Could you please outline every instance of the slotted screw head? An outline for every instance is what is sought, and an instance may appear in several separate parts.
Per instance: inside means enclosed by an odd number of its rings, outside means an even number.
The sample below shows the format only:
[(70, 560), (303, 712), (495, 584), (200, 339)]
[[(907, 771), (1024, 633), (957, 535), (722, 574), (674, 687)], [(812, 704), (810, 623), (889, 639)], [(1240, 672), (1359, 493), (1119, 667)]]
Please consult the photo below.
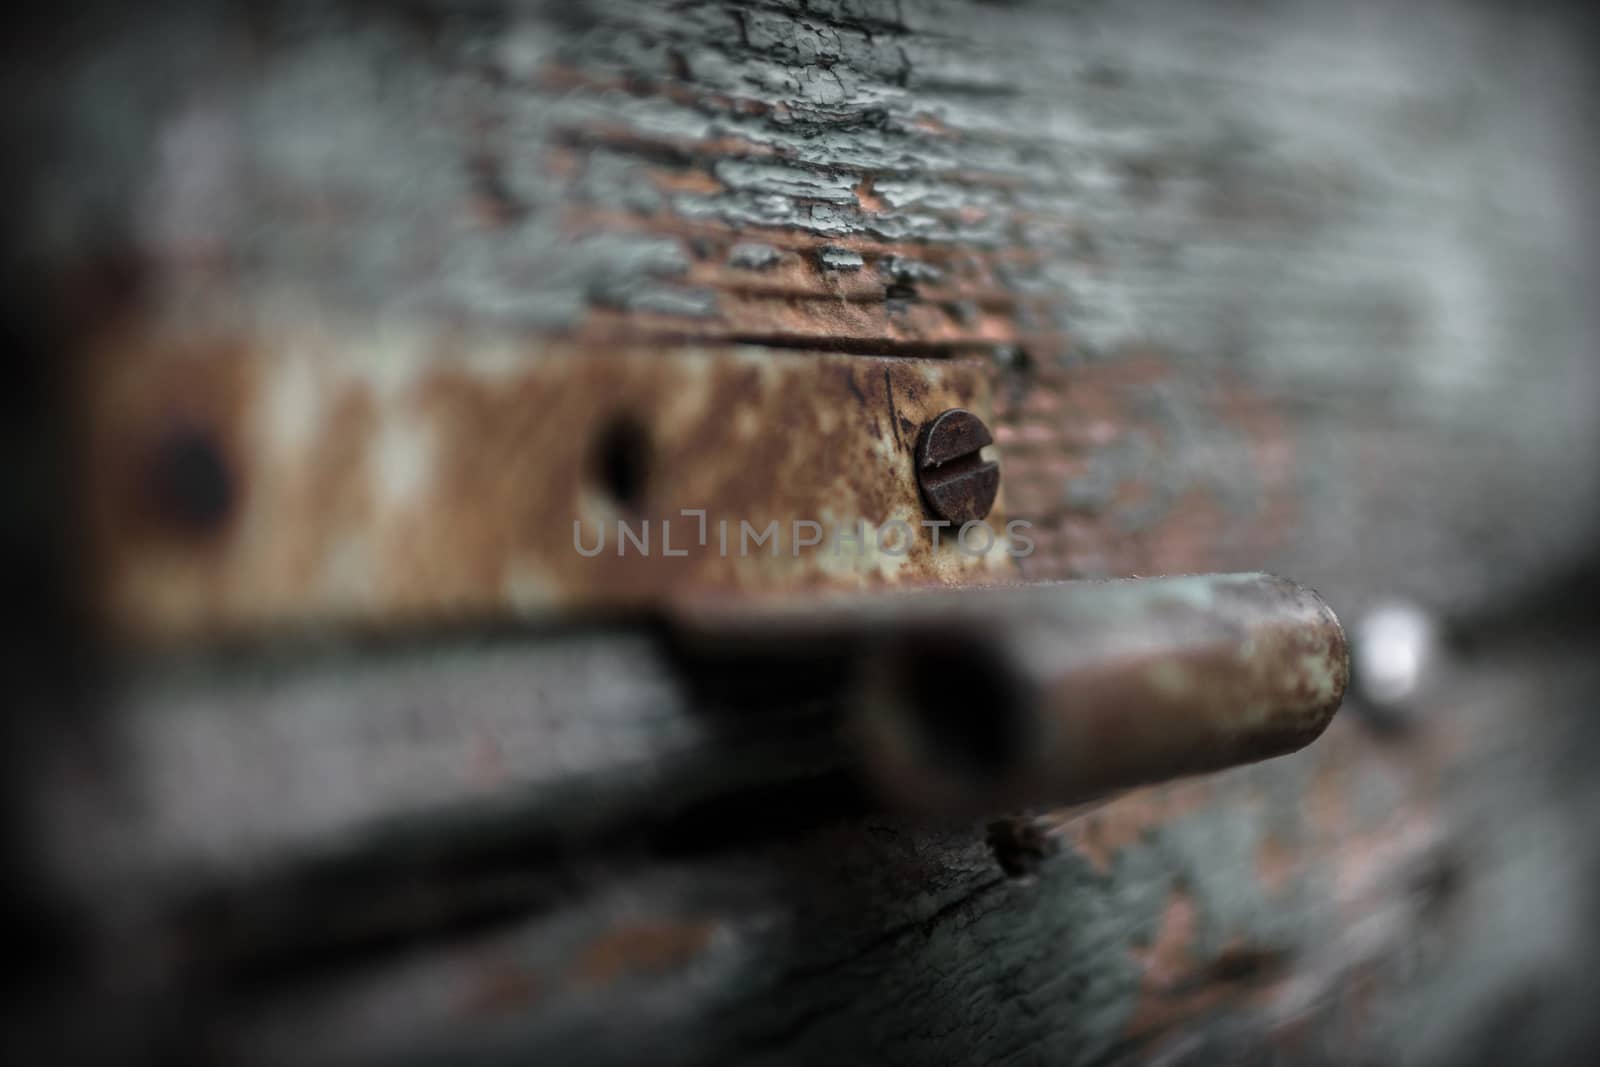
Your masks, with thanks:
[(956, 525), (983, 519), (991, 510), (998, 491), (1000, 476), (998, 463), (980, 458), (980, 450), (994, 441), (990, 431), (978, 417), (964, 409), (949, 409), (929, 421), (921, 432), (915, 454), (916, 469), (923, 500), (935, 515)]

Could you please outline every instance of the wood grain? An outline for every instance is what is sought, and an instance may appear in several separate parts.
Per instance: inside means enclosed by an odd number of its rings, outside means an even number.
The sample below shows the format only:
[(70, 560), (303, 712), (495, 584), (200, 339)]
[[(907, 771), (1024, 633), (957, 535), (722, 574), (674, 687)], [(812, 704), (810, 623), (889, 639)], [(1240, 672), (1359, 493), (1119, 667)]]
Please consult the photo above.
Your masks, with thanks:
[[(654, 4), (598, 0), (583, 4), (168, 6), (76, 22), (4, 74), (33, 137), (16, 168), (16, 247), (46, 285), (67, 364), (123, 335), (244, 318), (355, 321), (361, 347), (398, 326), (453, 324), (597, 352), (624, 345), (711, 344), (987, 362), (1009, 512), (1040, 527), (1033, 578), (1270, 568), (1315, 586), (1348, 618), (1399, 595), (1448, 620), (1484, 617), (1588, 564), (1600, 501), (1593, 251), (1586, 200), (1595, 169), (1580, 34), (1549, 14), (1448, 3), (1071, 5), (842, 0)], [(403, 733), (410, 700), (445, 724), (453, 701), (575, 746), (572, 808), (605, 812), (606, 833), (542, 842), (516, 832), (549, 794), (514, 790), (482, 843), (447, 821), (384, 825), (384, 791), (328, 774), (294, 798), (309, 819), (341, 817), (348, 856), (253, 854), (225, 805), (192, 813), (256, 878), (85, 899), (107, 958), (159, 961), (89, 1004), (134, 1017), (121, 1053), (214, 1052), (266, 1062), (487, 1058), (667, 1062), (1198, 1062), (1274, 1051), (1300, 1062), (1459, 1062), (1505, 1050), (1503, 1033), (1541, 1035), (1517, 1057), (1555, 1063), (1587, 1023), (1570, 980), (1591, 964), (1592, 792), (1570, 753), (1594, 751), (1581, 626), (1532, 649), (1502, 635), (1426, 696), (1410, 728), (1386, 731), (1353, 714), (1293, 761), (1127, 796), (1093, 812), (1037, 813), (1057, 847), (1030, 881), (1005, 878), (977, 826), (933, 827), (871, 817), (823, 775), (790, 782), (777, 766), (793, 722), (739, 678), (715, 682), (754, 748), (712, 743), (692, 726), (714, 699), (649, 641), (598, 636), (623, 661), (560, 659), (567, 635), (426, 635), (389, 647), (346, 638), (230, 649), (115, 674), (97, 726), (51, 743), (42, 797), (76, 791), (91, 821), (119, 762), (157, 745), (181, 797), (182, 739), (204, 746), (204, 715), (248, 717), (256, 701), (286, 700), (311, 740), (372, 720), (375, 746)], [(424, 778), (433, 752), (456, 782), (501, 758), (487, 742), (420, 739), (390, 766)], [(660, 688), (641, 704), (603, 695), (611, 673)], [(49, 870), (70, 882), (94, 870), (68, 847)]]

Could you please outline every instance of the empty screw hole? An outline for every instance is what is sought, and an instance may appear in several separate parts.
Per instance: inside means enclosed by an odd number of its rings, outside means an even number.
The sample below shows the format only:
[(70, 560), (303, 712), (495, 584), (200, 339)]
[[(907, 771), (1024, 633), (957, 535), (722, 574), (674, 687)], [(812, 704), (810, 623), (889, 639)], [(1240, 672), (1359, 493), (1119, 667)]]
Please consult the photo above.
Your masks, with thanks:
[(182, 426), (169, 431), (157, 442), (151, 460), (150, 476), (154, 498), (162, 514), (175, 525), (196, 534), (213, 531), (226, 520), (233, 507), (236, 490), (233, 476), (214, 436), (206, 427)]
[(639, 511), (644, 503), (650, 470), (652, 449), (648, 433), (638, 420), (630, 416), (619, 416), (608, 423), (596, 440), (593, 458), (594, 474), (600, 486), (622, 510)]
[(1042, 825), (1027, 816), (1010, 816), (990, 822), (986, 829), (986, 840), (998, 864), (1009, 878), (1025, 878), (1034, 875), (1053, 851), (1053, 844)]

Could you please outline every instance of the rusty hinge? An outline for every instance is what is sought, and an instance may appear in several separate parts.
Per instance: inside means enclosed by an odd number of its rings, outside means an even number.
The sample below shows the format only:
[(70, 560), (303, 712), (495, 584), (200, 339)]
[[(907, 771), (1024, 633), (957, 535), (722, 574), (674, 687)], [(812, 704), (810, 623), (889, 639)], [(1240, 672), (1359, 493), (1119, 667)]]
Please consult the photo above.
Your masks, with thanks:
[[(1018, 575), (993, 465), (977, 458), (979, 479), (936, 484), (913, 470), (923, 427), (942, 412), (962, 408), (979, 427), (990, 410), (986, 367), (969, 361), (891, 359), (736, 348), (587, 349), (534, 339), (282, 324), (106, 337), (83, 360), (84, 512), (89, 552), (86, 587), (94, 613), (119, 637), (141, 640), (328, 624), (380, 628), (557, 615), (575, 611), (652, 609), (685, 595), (744, 595), (989, 583)], [(956, 493), (980, 483), (986, 529), (961, 539)], [(956, 521), (943, 538), (922, 504), (945, 499)], [(953, 417), (935, 443), (940, 449), (967, 448)]]

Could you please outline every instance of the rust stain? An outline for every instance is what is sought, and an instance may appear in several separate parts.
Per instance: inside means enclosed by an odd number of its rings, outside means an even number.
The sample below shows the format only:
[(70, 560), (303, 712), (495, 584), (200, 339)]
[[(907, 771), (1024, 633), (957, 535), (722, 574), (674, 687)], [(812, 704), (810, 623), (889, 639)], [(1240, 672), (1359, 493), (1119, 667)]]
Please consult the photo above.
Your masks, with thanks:
[[(1298, 520), (1292, 437), (1278, 407), (1240, 380), (1221, 375), (1198, 386), (1157, 351), (1130, 351), (1111, 361), (1071, 367), (1045, 366), (1032, 373), (1020, 391), (997, 386), (995, 433), (1007, 456), (1006, 486), (1013, 514), (1036, 523), (1039, 548), (1024, 564), (1029, 578), (1115, 577), (1120, 575), (1225, 570), (1256, 565), (1287, 545)], [(1183, 387), (1209, 447), (1225, 446), (1236, 461), (1199, 466), (1189, 461), (1188, 442), (1176, 439), (1149, 402), (1158, 388)]]
[[(829, 554), (833, 529), (921, 522), (924, 512), (902, 434), (950, 406), (988, 411), (988, 380), (981, 364), (730, 350), (623, 348), (605, 350), (439, 331), (401, 337), (279, 327), (277, 332), (191, 337), (135, 333), (110, 336), (88, 354), (86, 509), (91, 515), (95, 608), (115, 632), (150, 637), (312, 622), (396, 625), (605, 606), (654, 606), (686, 594), (992, 582), (1001, 552), (975, 558), (918, 537), (904, 558), (851, 549)], [(178, 417), (216, 426), (238, 493), (222, 533), (198, 545), (145, 518), (139, 458), (167, 424)], [(651, 454), (638, 501), (617, 500), (598, 452), (619, 419), (639, 423)], [(741, 522), (758, 532), (777, 521), (781, 540), (741, 555)], [(822, 523), (823, 545), (809, 552), (794, 544), (795, 519)], [(617, 522), (650, 526), (650, 552), (619, 544)], [(575, 549), (573, 523), (588, 547), (604, 529), (605, 549), (589, 559)], [(856, 376), (869, 366), (885, 388), (863, 391)], [(707, 541), (700, 545), (698, 519), (681, 515), (685, 508), (706, 510)], [(732, 529), (729, 552), (718, 543), (723, 520)]]
[(1154, 991), (1165, 992), (1175, 988), (1196, 966), (1193, 948), (1198, 928), (1198, 911), (1192, 895), (1186, 888), (1180, 886), (1172, 889), (1155, 934), (1147, 945), (1133, 948), (1132, 954), (1141, 967), (1145, 984)]
[(464, 996), (462, 1004), (463, 1012), (468, 1015), (489, 1017), (522, 1013), (534, 1006), (544, 991), (547, 983), (523, 969), (498, 963), (479, 972)]
[(1181, 815), (1203, 809), (1212, 799), (1214, 787), (1209, 781), (1195, 780), (1146, 787), (1129, 791), (1085, 813), (1080, 807), (1057, 810), (1045, 817), (1066, 844), (1086, 859), (1097, 872), (1109, 875), (1119, 853), (1159, 826)]
[(724, 184), (707, 171), (696, 169), (667, 170), (656, 167), (647, 178), (659, 191), (668, 194), (716, 195), (725, 191)]
[(1142, 971), (1137, 1004), (1124, 1029), (1125, 1037), (1138, 1040), (1169, 1029), (1185, 1018), (1205, 1010), (1228, 994), (1224, 986), (1214, 984), (1194, 989), (1189, 982), (1200, 966), (1194, 948), (1198, 925), (1198, 910), (1191, 894), (1179, 886), (1171, 893), (1157, 928), (1148, 945), (1135, 947), (1130, 951)]
[(1287, 954), (1269, 947), (1255, 946), (1235, 938), (1208, 958), (1197, 953), (1198, 910), (1192, 895), (1181, 885), (1172, 891), (1156, 932), (1148, 944), (1130, 950), (1141, 972), (1138, 1002), (1124, 1029), (1124, 1036), (1136, 1042), (1150, 1040), (1203, 1016), (1213, 1016), (1221, 1010), (1261, 1009), (1279, 992), (1290, 971)]
[(867, 176), (862, 178), (853, 191), (856, 197), (859, 207), (864, 211), (876, 213), (886, 210), (888, 206), (885, 200), (874, 192), (872, 176)]
[(592, 985), (604, 985), (638, 975), (657, 975), (681, 969), (707, 950), (717, 930), (716, 923), (708, 922), (632, 924), (613, 929), (587, 944), (572, 965), (571, 974), (576, 981)]
[(1270, 832), (1264, 835), (1257, 852), (1257, 880), (1269, 894), (1276, 894), (1282, 891), (1288, 883), (1291, 875), (1298, 866), (1299, 858), (1293, 850), (1276, 835)]
[[(1297, 810), (1304, 832), (1294, 845), (1269, 833), (1257, 852), (1257, 878), (1268, 893), (1281, 891), (1297, 871), (1314, 861), (1328, 884), (1321, 898), (1352, 931), (1386, 914), (1399, 922), (1417, 905), (1413, 899), (1416, 879), (1445, 838), (1440, 824), (1438, 782), (1422, 769), (1438, 761), (1439, 744), (1430, 737), (1398, 757), (1355, 723), (1336, 723), (1319, 746)], [(1185, 953), (1183, 904), (1172, 902), (1153, 943), (1130, 949), (1143, 974), (1139, 1003), (1125, 1030), (1129, 1038), (1150, 1048), (1201, 1019), (1232, 1012), (1254, 1015), (1277, 1047), (1291, 1051), (1313, 1037), (1316, 1016), (1304, 1013), (1309, 999), (1337, 992), (1348, 1013), (1345, 1024), (1357, 1023), (1389, 989), (1387, 956), (1404, 949), (1401, 943), (1356, 935), (1339, 943), (1315, 945), (1315, 956), (1293, 957), (1282, 949), (1234, 938), (1209, 959), (1196, 958), (1191, 939)], [(1396, 778), (1401, 790), (1394, 804), (1368, 825), (1359, 820), (1354, 798), (1363, 786), (1362, 769), (1388, 758), (1420, 772)]]

